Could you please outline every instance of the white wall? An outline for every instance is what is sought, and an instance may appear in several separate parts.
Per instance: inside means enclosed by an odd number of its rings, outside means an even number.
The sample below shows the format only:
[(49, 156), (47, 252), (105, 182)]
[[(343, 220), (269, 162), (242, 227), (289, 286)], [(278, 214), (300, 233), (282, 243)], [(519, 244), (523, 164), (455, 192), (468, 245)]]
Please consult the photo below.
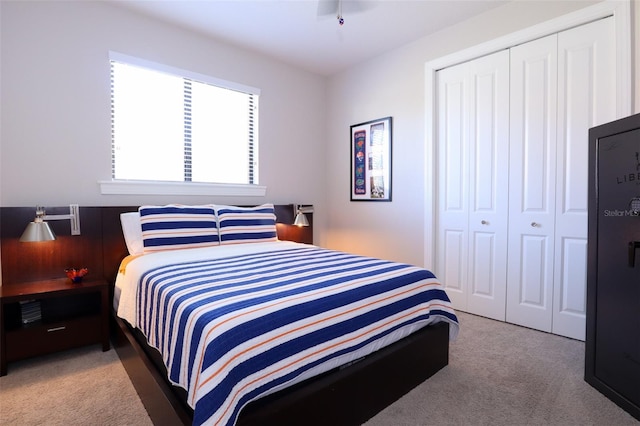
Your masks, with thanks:
[[(261, 169), (260, 183), (268, 186), (266, 198), (218, 199), (214, 202), (250, 204), (266, 201), (278, 203), (300, 202), (316, 204), (316, 243), (332, 248), (422, 265), (424, 257), (424, 185), (423, 181), (425, 128), (424, 63), (593, 4), (587, 1), (537, 2), (515, 2), (419, 40), (339, 74), (327, 80), (253, 53), (204, 38), (102, 2), (0, 2), (0, 206), (57, 205), (134, 205), (148, 203), (212, 201), (202, 197), (100, 196), (97, 181), (110, 178), (109, 91), (108, 50), (116, 51), (262, 88), (260, 121)], [(393, 202), (349, 202), (349, 125), (389, 115), (393, 117)], [(634, 0), (634, 51), (640, 46), (640, 0)], [(636, 111), (640, 113), (640, 59), (636, 54), (635, 87)]]
[[(0, 2), (1, 72), (0, 206), (61, 206), (73, 203), (88, 206), (124, 205), (173, 202), (191, 203), (210, 202), (245, 204), (294, 202), (317, 205), (316, 222), (321, 229), (324, 206), (324, 174), (325, 78), (283, 64), (272, 59), (188, 32), (105, 2), (32, 1), (26, 2)], [(224, 198), (219, 197), (133, 196), (101, 195), (97, 181), (110, 179), (110, 90), (108, 54), (110, 50), (260, 88), (260, 184), (268, 187), (266, 197)]]
[[(424, 261), (424, 198), (425, 186), (423, 181), (425, 133), (425, 63), (432, 60), (460, 51), (588, 6), (596, 2), (556, 2), (542, 1), (538, 2), (513, 2), (460, 24), (419, 40), (334, 76), (329, 80), (328, 99), (329, 146), (327, 161), (328, 220), (325, 240), (327, 246), (336, 249), (423, 265)], [(391, 203), (349, 201), (349, 141), (348, 130), (350, 125), (386, 116), (393, 116), (393, 199)], [(640, 11), (635, 10), (635, 19), (637, 23)], [(636, 100), (639, 95), (636, 84)]]

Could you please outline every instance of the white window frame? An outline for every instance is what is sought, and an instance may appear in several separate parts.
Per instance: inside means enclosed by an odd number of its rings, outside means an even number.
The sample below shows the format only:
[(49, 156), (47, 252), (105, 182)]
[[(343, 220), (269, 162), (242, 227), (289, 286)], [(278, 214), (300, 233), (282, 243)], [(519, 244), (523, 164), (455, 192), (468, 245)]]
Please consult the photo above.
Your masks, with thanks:
[[(125, 180), (112, 178), (111, 180), (102, 180), (98, 182), (102, 194), (107, 195), (202, 195), (225, 196), (264, 196), (267, 190), (266, 186), (254, 184), (233, 184), (171, 181), (173, 182), (145, 180)], [(253, 87), (177, 68), (116, 52), (109, 51), (109, 61), (118, 61), (179, 76), (225, 88), (260, 96), (260, 89)], [(255, 176), (260, 176), (257, 161), (254, 167)], [(258, 155), (257, 135), (254, 153)]]

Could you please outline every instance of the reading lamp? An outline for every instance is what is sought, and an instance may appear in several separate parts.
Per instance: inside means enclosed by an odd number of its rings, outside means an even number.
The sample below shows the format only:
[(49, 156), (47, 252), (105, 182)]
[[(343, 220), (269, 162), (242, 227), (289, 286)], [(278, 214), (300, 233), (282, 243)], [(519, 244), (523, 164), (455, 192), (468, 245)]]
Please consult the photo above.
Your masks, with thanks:
[(295, 205), (294, 203), (294, 212), (295, 216), (294, 225), (299, 226), (309, 226), (309, 223), (305, 213), (313, 213), (314, 211), (313, 206), (309, 206)]
[(51, 241), (56, 239), (56, 237), (46, 220), (70, 220), (71, 224), (71, 235), (80, 235), (79, 205), (75, 204), (70, 204), (70, 213), (61, 215), (46, 215), (44, 207), (36, 206), (36, 216), (34, 220), (28, 224), (19, 241), (22, 242), (32, 242)]

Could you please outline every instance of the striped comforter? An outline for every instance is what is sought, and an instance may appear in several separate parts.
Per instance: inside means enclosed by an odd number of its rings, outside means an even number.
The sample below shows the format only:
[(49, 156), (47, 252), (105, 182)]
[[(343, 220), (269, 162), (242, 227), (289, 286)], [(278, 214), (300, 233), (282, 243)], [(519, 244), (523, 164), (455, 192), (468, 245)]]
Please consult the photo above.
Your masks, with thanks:
[(429, 323), (445, 320), (451, 324), (452, 338), (457, 332), (457, 319), (442, 286), (429, 271), (413, 266), (343, 253), (306, 245), (273, 243), (273, 249), (248, 252), (152, 267), (139, 275), (136, 296), (137, 326), (147, 337), (150, 344), (159, 349), (164, 359), (170, 380), (188, 390), (188, 402), (194, 409), (194, 424), (234, 424), (242, 407), (252, 400), (334, 367), (337, 359), (342, 364), (374, 351)]

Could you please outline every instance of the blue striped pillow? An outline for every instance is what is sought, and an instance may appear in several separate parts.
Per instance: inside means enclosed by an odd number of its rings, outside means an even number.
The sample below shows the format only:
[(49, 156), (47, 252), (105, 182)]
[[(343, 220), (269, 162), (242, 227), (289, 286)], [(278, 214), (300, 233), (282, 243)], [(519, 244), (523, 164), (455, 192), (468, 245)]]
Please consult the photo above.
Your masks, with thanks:
[(197, 206), (167, 205), (165, 206), (141, 206), (139, 210), (144, 250), (145, 253), (150, 252), (172, 249), (206, 247), (219, 245), (219, 239), (215, 214), (213, 206)]
[(255, 242), (276, 241), (277, 239), (275, 210), (273, 204), (264, 204), (256, 207), (215, 206), (218, 223), (220, 242), (221, 245), (229, 244)]

